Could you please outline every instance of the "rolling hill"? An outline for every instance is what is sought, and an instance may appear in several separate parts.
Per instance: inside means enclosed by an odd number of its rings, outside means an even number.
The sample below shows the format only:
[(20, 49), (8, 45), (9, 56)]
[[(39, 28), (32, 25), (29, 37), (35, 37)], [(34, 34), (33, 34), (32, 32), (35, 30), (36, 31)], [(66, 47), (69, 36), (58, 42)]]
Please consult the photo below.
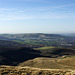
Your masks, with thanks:
[(33, 58), (35, 59), (28, 60), (24, 62), (19, 64), (19, 66), (23, 67), (26, 66), (33, 67), (37, 68), (35, 67), (40, 68), (44, 68), (57, 69), (75, 69), (75, 49), (70, 49), (58, 47), (56, 47), (50, 46), (52, 47), (47, 47), (35, 48), (35, 50), (40, 51), (40, 53), (41, 57)]
[(39, 53), (40, 55), (39, 51), (36, 51), (30, 48), (22, 47), (13, 47), (15, 48), (9, 47), (10, 48), (2, 47), (4, 48), (0, 47), (0, 65), (16, 65), (27, 60), (35, 58), (40, 56)]
[[(17, 74), (19, 75), (24, 74), (29, 75), (33, 74), (31, 75), (44, 75), (59, 74), (60, 72), (63, 74), (67, 74), (67, 72), (69, 72), (68, 74), (72, 73), (73, 71), (74, 69), (75, 71), (75, 49), (67, 48), (60, 47), (48, 46), (36, 48), (29, 48), (22, 44), (11, 41), (4, 40), (0, 40), (1, 41), (0, 44), (0, 74), (5, 75), (9, 75), (7, 74), (12, 75), (10, 74), (16, 75), (14, 74), (18, 75)], [(8, 66), (1, 66), (3, 65), (10, 65)], [(72, 69), (72, 71), (69, 71), (69, 69)], [(63, 73), (63, 70), (66, 70), (66, 72), (64, 71)], [(59, 70), (60, 70), (60, 71), (56, 71)], [(61, 71), (62, 70), (62, 72)]]
[(44, 47), (36, 48), (33, 49), (37, 50), (41, 52), (40, 54), (46, 57), (57, 57), (65, 55), (75, 55), (75, 49), (64, 48), (60, 47), (48, 46)]
[(69, 57), (58, 61), (59, 64), (62, 64), (71, 66), (75, 67), (75, 57)]
[(33, 33), (29, 34), (0, 34), (0, 39), (3, 40), (8, 40), (17, 42), (23, 44), (27, 44), (32, 47), (35, 45), (35, 47), (48, 46), (56, 46), (69, 47), (75, 47), (75, 37), (66, 36), (57, 34), (50, 34), (36, 33)]
[[(42, 58), (35, 58), (36, 59), (29, 60), (19, 64), (19, 66), (21, 66), (21, 67), (25, 67), (25, 66), (34, 67), (36, 68), (37, 67), (37, 68), (44, 68), (44, 69), (75, 69), (75, 61), (74, 60), (69, 60), (69, 61), (67, 61), (68, 60), (68, 58), (66, 58), (67, 60), (66, 61), (64, 61), (65, 60), (65, 58), (62, 59), (59, 59), (59, 58), (44, 58), (43, 56)], [(71, 57), (70, 59), (75, 59)], [(69, 65), (68, 63), (70, 63)], [(69, 62), (69, 61), (71, 61)], [(60, 62), (59, 62), (60, 61)], [(67, 62), (68, 62), (68, 63)], [(70, 63), (71, 62), (71, 63)], [(62, 63), (62, 64), (61, 64)]]
[[(48, 47), (50, 48), (46, 47), (43, 51), (41, 48), (41, 50), (37, 48), (38, 49), (34, 49), (25, 47), (0, 47), (0, 65), (18, 65), (18, 64), (23, 62), (29, 60), (39, 57), (45, 57), (54, 58), (61, 57), (65, 55), (66, 57), (69, 56), (74, 56), (75, 54), (75, 50), (73, 49), (60, 48), (56, 47)], [(47, 48), (49, 49), (46, 49)]]
[(12, 41), (4, 40), (0, 40), (0, 47), (21, 47), (25, 46), (25, 45)]
[[(26, 66), (26, 65), (28, 66), (42, 68), (49, 68), (53, 69), (56, 68), (60, 69), (58, 68), (63, 69), (70, 69), (68, 68), (74, 69), (74, 65), (75, 67), (74, 62), (75, 64), (74, 60), (74, 57), (72, 58), (66, 58), (70, 56), (73, 57), (71, 56), (75, 56), (75, 49), (67, 48), (60, 47), (48, 46), (37, 48), (27, 48), (25, 45), (11, 41), (4, 40), (0, 40), (0, 65), (18, 65), (19, 63), (19, 66)], [(61, 57), (65, 56), (64, 57), (64, 58)], [(67, 66), (64, 66), (65, 65)]]

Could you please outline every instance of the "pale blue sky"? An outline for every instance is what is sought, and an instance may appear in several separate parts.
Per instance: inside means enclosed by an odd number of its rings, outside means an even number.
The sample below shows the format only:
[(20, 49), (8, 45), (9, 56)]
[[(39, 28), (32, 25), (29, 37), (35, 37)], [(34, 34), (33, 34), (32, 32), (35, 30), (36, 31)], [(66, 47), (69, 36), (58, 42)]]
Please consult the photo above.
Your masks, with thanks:
[(75, 0), (0, 0), (0, 33), (75, 33)]

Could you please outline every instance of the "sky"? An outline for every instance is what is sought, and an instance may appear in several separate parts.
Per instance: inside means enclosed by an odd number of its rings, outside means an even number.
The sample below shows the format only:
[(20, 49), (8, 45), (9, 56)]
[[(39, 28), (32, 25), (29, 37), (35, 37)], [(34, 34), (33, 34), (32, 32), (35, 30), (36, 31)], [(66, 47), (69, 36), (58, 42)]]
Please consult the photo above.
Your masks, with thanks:
[(0, 0), (0, 33), (75, 33), (75, 0)]

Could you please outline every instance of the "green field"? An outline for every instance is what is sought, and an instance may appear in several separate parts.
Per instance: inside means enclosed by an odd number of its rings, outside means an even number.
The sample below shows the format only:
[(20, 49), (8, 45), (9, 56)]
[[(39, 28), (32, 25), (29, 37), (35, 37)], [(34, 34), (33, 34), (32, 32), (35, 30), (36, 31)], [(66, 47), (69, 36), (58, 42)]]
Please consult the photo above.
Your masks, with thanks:
[(34, 49), (41, 50), (47, 50), (56, 48), (58, 47), (51, 46), (48, 46), (44, 47), (36, 48)]

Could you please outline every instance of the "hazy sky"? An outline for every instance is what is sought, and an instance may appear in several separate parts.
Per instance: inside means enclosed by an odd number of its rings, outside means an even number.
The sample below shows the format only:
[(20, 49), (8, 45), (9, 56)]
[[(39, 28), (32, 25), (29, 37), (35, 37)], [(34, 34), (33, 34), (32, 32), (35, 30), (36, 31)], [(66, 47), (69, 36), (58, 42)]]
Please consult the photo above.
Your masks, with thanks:
[(0, 0), (0, 33), (70, 33), (68, 32), (73, 33), (71, 32), (75, 33), (75, 0)]

